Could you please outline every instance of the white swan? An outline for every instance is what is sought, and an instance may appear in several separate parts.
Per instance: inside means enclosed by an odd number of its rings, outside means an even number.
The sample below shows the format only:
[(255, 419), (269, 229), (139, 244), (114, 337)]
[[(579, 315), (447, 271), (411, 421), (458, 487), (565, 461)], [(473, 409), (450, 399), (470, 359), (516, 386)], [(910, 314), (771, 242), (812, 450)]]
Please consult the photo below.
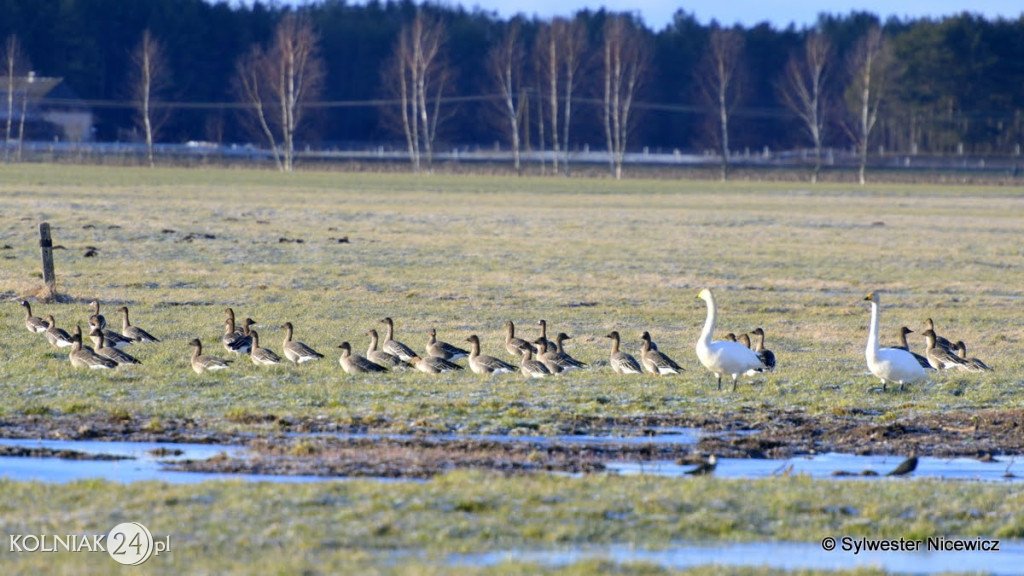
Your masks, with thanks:
[(881, 380), (885, 392), (887, 382), (899, 382), (901, 391), (906, 384), (928, 379), (928, 376), (915, 357), (908, 351), (896, 348), (880, 348), (878, 330), (880, 301), (879, 292), (872, 292), (863, 299), (871, 302), (871, 316), (866, 351), (866, 360), (870, 372)]
[(755, 352), (740, 343), (731, 341), (712, 341), (712, 334), (715, 327), (717, 316), (717, 310), (714, 297), (709, 289), (702, 289), (698, 296), (706, 302), (708, 311), (706, 321), (696, 347), (697, 356), (701, 363), (718, 377), (718, 388), (721, 389), (721, 381), (723, 373), (729, 375), (733, 378), (733, 390), (736, 389), (738, 377), (751, 370), (759, 372), (767, 369)]

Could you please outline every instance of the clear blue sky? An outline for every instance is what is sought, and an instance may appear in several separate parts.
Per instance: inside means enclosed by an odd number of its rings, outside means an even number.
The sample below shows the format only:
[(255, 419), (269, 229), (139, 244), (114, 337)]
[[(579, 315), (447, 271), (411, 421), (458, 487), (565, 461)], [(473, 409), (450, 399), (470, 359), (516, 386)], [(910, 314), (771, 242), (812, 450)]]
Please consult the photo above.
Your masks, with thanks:
[(904, 0), (899, 2), (879, 0), (846, 1), (824, 0), (813, 1), (801, 0), (602, 0), (444, 0), (452, 4), (461, 4), (469, 9), (476, 6), (488, 11), (495, 11), (504, 18), (521, 11), (529, 16), (536, 15), (547, 18), (556, 15), (569, 15), (582, 8), (598, 9), (602, 6), (614, 11), (638, 11), (651, 29), (660, 30), (671, 21), (673, 14), (680, 8), (694, 15), (701, 23), (707, 23), (714, 19), (723, 24), (730, 25), (737, 22), (748, 27), (767, 20), (778, 28), (783, 28), (793, 21), (798, 27), (813, 24), (820, 12), (846, 14), (854, 10), (868, 11), (879, 15), (884, 19), (891, 15), (902, 17), (937, 17), (956, 14), (965, 11), (974, 12), (990, 18), (1002, 17), (1015, 19), (1024, 14), (1024, 0)]

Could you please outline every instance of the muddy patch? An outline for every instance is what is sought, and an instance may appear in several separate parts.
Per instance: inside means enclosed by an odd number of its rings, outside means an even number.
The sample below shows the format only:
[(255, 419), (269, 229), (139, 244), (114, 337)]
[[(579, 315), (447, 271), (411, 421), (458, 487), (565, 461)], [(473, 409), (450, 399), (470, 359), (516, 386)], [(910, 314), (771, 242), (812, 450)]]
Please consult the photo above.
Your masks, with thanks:
[[(913, 452), (922, 457), (988, 460), (1021, 454), (1024, 449), (1024, 411), (953, 412), (906, 416), (882, 423), (876, 414), (856, 413), (809, 415), (800, 411), (739, 411), (715, 417), (692, 418), (673, 415), (652, 415), (634, 418), (577, 418), (570, 424), (551, 424), (549, 436), (474, 435), (455, 430), (419, 430), (381, 420), (340, 423), (323, 418), (296, 418), (260, 414), (232, 420), (156, 419), (94, 415), (38, 415), (0, 418), (0, 437), (106, 441), (236, 445), (247, 449), (245, 454), (220, 454), (210, 458), (181, 457), (165, 464), (172, 470), (234, 474), (328, 477), (427, 478), (455, 469), (488, 469), (510, 474), (545, 472), (580, 473), (606, 471), (612, 463), (668, 462), (683, 465), (698, 463), (712, 453), (720, 458), (764, 460), (837, 453), (864, 456), (905, 456)], [(682, 428), (697, 429), (692, 442), (663, 440)]]

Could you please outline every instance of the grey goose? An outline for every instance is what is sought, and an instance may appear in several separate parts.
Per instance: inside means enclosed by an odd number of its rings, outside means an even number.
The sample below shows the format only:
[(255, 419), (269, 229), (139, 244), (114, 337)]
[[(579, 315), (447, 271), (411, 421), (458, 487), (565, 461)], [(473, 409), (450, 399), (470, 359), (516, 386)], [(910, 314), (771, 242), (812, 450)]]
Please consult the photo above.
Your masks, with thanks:
[(752, 333), (756, 338), (755, 344), (752, 348), (768, 371), (774, 371), (776, 364), (776, 358), (773, 352), (764, 347), (765, 333), (761, 327), (757, 327)]
[(98, 355), (90, 349), (83, 346), (80, 332), (73, 337), (69, 359), (73, 367), (79, 368), (102, 369), (112, 369), (117, 367), (117, 363), (113, 361)]
[(214, 356), (206, 355), (202, 355), (202, 343), (197, 339), (193, 339), (188, 344), (193, 347), (193, 352), (191, 356), (190, 363), (193, 370), (198, 374), (202, 374), (207, 371), (215, 371), (228, 369), (230, 360), (224, 360)]
[(538, 360), (533, 359), (533, 348), (525, 348), (522, 353), (522, 358), (520, 366), (520, 370), (524, 376), (535, 378), (547, 376), (551, 374), (550, 370), (546, 367), (544, 363)]
[(515, 327), (513, 321), (507, 320), (504, 325), (506, 332), (505, 346), (507, 351), (512, 355), (516, 357), (521, 357), (524, 351), (528, 349), (532, 352), (536, 351), (535, 347), (526, 341), (515, 336)]
[(427, 354), (431, 356), (437, 356), (452, 361), (468, 357), (469, 352), (463, 349), (443, 341), (438, 341), (436, 337), (436, 328), (431, 328), (428, 341), (426, 345)]
[(561, 331), (555, 338), (555, 352), (565, 365), (564, 370), (575, 368), (582, 368), (587, 365), (573, 357), (564, 351), (563, 341), (571, 339), (572, 337)]
[(122, 305), (118, 310), (122, 316), (122, 334), (126, 337), (137, 343), (150, 342), (159, 342), (160, 340), (141, 328), (130, 324), (128, 308)]
[(912, 333), (914, 331), (905, 326), (900, 327), (898, 339), (900, 345), (896, 346), (893, 346), (893, 348), (905, 350), (913, 356), (924, 369), (932, 369), (931, 365), (926, 357), (914, 352), (909, 349), (909, 346), (906, 335)]
[(375, 329), (370, 329), (366, 334), (370, 339), (366, 358), (376, 364), (389, 368), (393, 368), (401, 366), (409, 366), (398, 357), (382, 350), (378, 350), (378, 345), (379, 335)]
[(268, 366), (279, 364), (281, 359), (278, 355), (268, 348), (263, 348), (259, 346), (259, 336), (256, 330), (250, 330), (250, 336), (252, 341), (249, 355), (252, 362), (257, 365)]
[(993, 369), (980, 359), (972, 357), (968, 359), (966, 346), (963, 341), (957, 341), (953, 347), (958, 353), (958, 357), (964, 361), (963, 366), (965, 370), (974, 372), (993, 371)]
[(415, 356), (406, 361), (419, 371), (430, 374), (436, 374), (463, 370), (463, 367), (459, 365), (437, 356), (430, 356), (422, 357)]
[(630, 354), (619, 351), (620, 343), (620, 336), (617, 331), (613, 331), (605, 336), (612, 340), (612, 344), (610, 356), (610, 365), (617, 374), (641, 374), (643, 370), (635, 358)]
[(547, 338), (547, 325), (546, 320), (541, 319), (536, 322), (540, 327), (540, 337), (534, 341), (537, 354), (541, 353), (540, 344), (541, 341), (548, 346), (549, 351), (554, 352), (555, 350), (555, 343)]
[(299, 364), (306, 362), (323, 358), (323, 354), (317, 352), (302, 342), (293, 340), (293, 324), (289, 321), (280, 327), (285, 330), (285, 334), (282, 347), (283, 353), (286, 358), (294, 363)]
[(937, 343), (936, 335), (932, 329), (928, 329), (923, 332), (926, 342), (926, 351), (925, 355), (932, 367), (936, 370), (945, 370), (955, 368), (963, 368), (965, 362), (956, 355), (949, 349), (940, 347)]
[(345, 372), (350, 374), (359, 373), (377, 373), (388, 372), (387, 368), (357, 354), (352, 354), (350, 344), (346, 341), (338, 346), (341, 350), (341, 354), (339, 358), (339, 363)]
[(238, 354), (249, 354), (251, 350), (252, 339), (249, 334), (250, 327), (256, 323), (251, 318), (247, 318), (244, 322), (242, 328), (237, 328), (232, 317), (225, 320), (225, 330), (221, 340), (226, 351)]
[(649, 372), (656, 375), (675, 374), (681, 373), (684, 369), (666, 355), (658, 350), (652, 348), (652, 340), (648, 331), (645, 331), (640, 335), (643, 342), (641, 350), (640, 360), (643, 366)]
[(89, 303), (89, 305), (93, 310), (93, 314), (89, 316), (89, 324), (97, 326), (102, 330), (106, 328), (107, 322), (104, 316), (100, 312), (100, 305), (98, 300), (94, 300)]
[(480, 342), (478, 336), (474, 334), (467, 339), (471, 346), (468, 358), (468, 363), (470, 368), (474, 373), (481, 374), (495, 374), (512, 373), (518, 368), (497, 358), (487, 355), (480, 354)]
[(114, 331), (104, 328), (106, 321), (94, 314), (89, 319), (89, 325), (91, 329), (95, 328), (102, 331), (107, 345), (117, 348), (121, 348), (133, 344), (132, 340)]
[(951, 341), (939, 335), (935, 330), (934, 323), (931, 318), (926, 318), (925, 325), (926, 330), (932, 330), (934, 337), (936, 347), (949, 351), (953, 351), (952, 349), (953, 345)]
[(70, 335), (64, 330), (57, 327), (53, 315), (47, 315), (45, 321), (47, 324), (47, 329), (45, 335), (50, 344), (58, 348), (69, 347), (73, 346), (73, 341)]
[(33, 333), (45, 333), (48, 328), (48, 325), (45, 320), (39, 317), (33, 316), (29, 302), (27, 300), (23, 300), (19, 303), (25, 310), (25, 325), (28, 330)]
[(386, 352), (393, 355), (406, 362), (410, 363), (413, 358), (419, 357), (410, 347), (398, 341), (394, 340), (394, 326), (393, 321), (389, 316), (379, 321), (387, 326), (384, 340), (382, 343), (382, 349)]
[(558, 374), (564, 371), (563, 365), (554, 350), (553, 344), (549, 349), (549, 342), (545, 337), (540, 337), (533, 341), (538, 351), (536, 358), (539, 361), (546, 367), (550, 374)]
[(106, 345), (103, 331), (93, 327), (90, 333), (90, 337), (95, 346), (94, 352), (98, 355), (113, 361), (120, 365), (129, 364), (141, 364), (141, 362), (131, 355), (116, 348), (112, 347)]

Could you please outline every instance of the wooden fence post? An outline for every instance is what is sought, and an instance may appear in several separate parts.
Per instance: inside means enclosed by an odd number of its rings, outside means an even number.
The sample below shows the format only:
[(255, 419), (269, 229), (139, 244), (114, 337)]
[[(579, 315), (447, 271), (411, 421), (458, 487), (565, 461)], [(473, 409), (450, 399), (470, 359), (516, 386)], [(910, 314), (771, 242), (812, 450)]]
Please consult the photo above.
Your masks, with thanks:
[(43, 276), (50, 298), (55, 298), (57, 293), (55, 282), (54, 264), (52, 250), (53, 250), (49, 224), (45, 222), (40, 224), (40, 243), (42, 255)]

